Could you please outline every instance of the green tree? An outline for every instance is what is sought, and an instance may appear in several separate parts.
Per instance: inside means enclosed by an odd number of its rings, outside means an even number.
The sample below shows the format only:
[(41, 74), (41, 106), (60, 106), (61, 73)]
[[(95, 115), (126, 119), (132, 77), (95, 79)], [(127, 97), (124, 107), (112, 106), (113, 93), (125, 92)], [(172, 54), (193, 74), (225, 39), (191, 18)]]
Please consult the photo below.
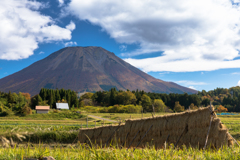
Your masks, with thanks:
[(195, 110), (199, 108), (192, 103), (191, 104), (189, 107), (191, 110)]
[(13, 95), (12, 96), (11, 92), (10, 90), (7, 96), (8, 103), (14, 103), (15, 101)]
[(154, 105), (155, 112), (165, 112), (165, 111), (167, 107), (161, 99), (154, 99), (153, 105)]
[(203, 100), (201, 104), (204, 106), (208, 106), (210, 104), (210, 100), (207, 98)]
[(51, 109), (53, 105), (53, 96), (51, 92), (50, 93), (48, 97), (48, 103), (50, 106)]
[(92, 98), (94, 94), (95, 93), (88, 92), (86, 93), (80, 97), (80, 100), (87, 99), (92, 99)]
[(71, 93), (71, 102), (72, 106), (76, 107), (77, 109), (79, 106), (79, 102), (76, 94), (73, 90)]
[(184, 110), (184, 106), (182, 106), (178, 103), (180, 102), (178, 101), (175, 102), (174, 111), (177, 112), (183, 112)]
[(126, 90), (125, 95), (126, 99), (125, 97), (125, 103), (123, 104), (127, 105), (130, 104), (134, 104), (135, 106), (137, 99), (135, 95), (136, 94), (131, 93), (133, 92), (127, 91)]
[(55, 99), (56, 97), (56, 101), (57, 103), (60, 99), (61, 101), (61, 97), (58, 89), (56, 92), (56, 96)]
[(145, 94), (143, 94), (141, 98), (142, 106), (145, 111), (152, 111), (152, 105), (151, 107), (152, 102), (150, 97)]
[(112, 88), (110, 91), (110, 95), (109, 99), (110, 97), (109, 101), (111, 106), (112, 106), (117, 103), (115, 101), (117, 93), (117, 92), (115, 88)]
[(24, 116), (31, 114), (32, 114), (32, 112), (31, 108), (26, 105), (25, 106), (21, 108), (21, 113), (20, 114)]

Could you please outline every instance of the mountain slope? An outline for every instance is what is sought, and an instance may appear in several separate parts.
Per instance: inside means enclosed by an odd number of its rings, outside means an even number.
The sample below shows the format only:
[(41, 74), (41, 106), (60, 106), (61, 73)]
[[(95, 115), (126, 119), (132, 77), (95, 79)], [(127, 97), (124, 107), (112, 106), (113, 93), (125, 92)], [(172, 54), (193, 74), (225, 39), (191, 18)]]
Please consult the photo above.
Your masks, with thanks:
[(74, 90), (79, 92), (82, 91), (89, 91), (108, 90), (113, 87), (123, 90), (129, 89), (130, 90), (137, 90), (135, 89), (143, 90), (147, 92), (170, 93), (196, 93), (196, 91), (176, 84), (171, 82), (166, 82), (155, 78), (145, 73), (129, 64), (116, 56), (112, 53), (100, 47), (68, 47), (60, 50), (39, 61), (20, 71), (6, 77), (0, 79), (0, 91), (9, 92), (7, 91), (18, 92), (27, 92), (33, 95), (38, 93), (41, 88), (61, 88)]

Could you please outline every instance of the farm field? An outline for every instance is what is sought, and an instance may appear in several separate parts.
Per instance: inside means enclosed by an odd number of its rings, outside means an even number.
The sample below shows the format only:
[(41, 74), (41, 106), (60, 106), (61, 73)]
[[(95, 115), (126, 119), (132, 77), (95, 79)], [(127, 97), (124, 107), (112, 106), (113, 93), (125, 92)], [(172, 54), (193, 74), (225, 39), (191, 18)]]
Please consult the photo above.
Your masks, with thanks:
[(240, 141), (240, 115), (226, 115), (222, 116), (223, 115), (219, 116), (218, 117), (220, 118), (224, 125), (226, 125), (229, 130), (230, 134), (237, 140)]
[[(18, 140), (15, 135), (17, 133), (26, 136), (26, 139), (22, 142), (31, 142), (38, 143), (39, 140), (44, 143), (55, 142), (62, 143), (66, 143), (73, 142), (78, 133), (80, 128), (87, 128), (86, 121), (88, 118), (88, 128), (98, 126), (114, 124), (118, 124), (120, 119), (123, 122), (131, 117), (130, 119), (141, 118), (142, 114), (136, 114), (130, 113), (132, 114), (120, 113), (84, 113), (77, 119), (76, 117), (72, 118), (70, 117), (66, 118), (66, 117), (59, 118), (56, 114), (54, 119), (52, 116), (51, 119), (47, 120), (46, 119), (40, 120), (38, 116), (44, 117), (50, 117), (52, 113), (45, 115), (33, 115), (25, 117), (7, 117), (7, 119), (0, 117), (0, 136), (5, 136), (9, 138), (12, 137), (16, 137), (14, 138), (17, 142)], [(231, 134), (235, 139), (240, 140), (240, 115), (221, 115), (218, 116), (221, 120), (228, 128)], [(152, 113), (145, 113), (143, 116), (144, 118), (148, 117), (152, 117)], [(166, 114), (170, 113), (156, 113), (155, 117), (156, 116)], [(48, 136), (52, 137), (49, 141)], [(64, 136), (66, 138), (60, 138)], [(69, 140), (66, 139), (68, 136)], [(107, 121), (112, 120), (114, 121)]]
[[(114, 124), (107, 119), (109, 119), (118, 122), (120, 118), (123, 122), (131, 117), (132, 119), (141, 118), (142, 114), (104, 113), (85, 113), (78, 118), (65, 117), (59, 118), (50, 118), (46, 120), (40, 120), (39, 117), (35, 118), (32, 116), (31, 118), (27, 117), (6, 117), (8, 119), (0, 118), (0, 137), (3, 136), (8, 139), (12, 138), (14, 143), (13, 147), (0, 148), (0, 159), (23, 159), (28, 157), (35, 158), (39, 158), (42, 156), (52, 156), (56, 159), (99, 159), (100, 157), (103, 159), (240, 159), (240, 148), (236, 146), (233, 148), (225, 148), (218, 150), (209, 149), (204, 152), (202, 150), (190, 148), (184, 148), (180, 150), (175, 149), (171, 146), (166, 150), (155, 150), (154, 148), (138, 149), (133, 152), (133, 150), (120, 149), (116, 146), (109, 148), (93, 148), (91, 149), (87, 146), (83, 146), (77, 143), (77, 140), (73, 143), (77, 136), (81, 127), (86, 127), (86, 120), (88, 116), (88, 127), (94, 127), (96, 122), (96, 126), (100, 126), (103, 125), (103, 120), (99, 118), (104, 118), (104, 125)], [(229, 131), (233, 137), (240, 141), (240, 115), (220, 115), (219, 117), (224, 124), (228, 127)], [(152, 117), (152, 113), (145, 113), (142, 117)], [(17, 134), (24, 136), (25, 138), (18, 137)], [(162, 115), (165, 113), (157, 113), (156, 115)], [(97, 119), (90, 116), (98, 117)], [(48, 114), (43, 116), (49, 116)]]
[[(107, 118), (109, 119), (118, 121), (119, 119), (123, 120), (128, 119), (133, 119), (140, 118), (144, 117), (142, 118), (152, 117), (152, 113), (145, 113), (141, 114), (137, 113), (88, 113), (88, 115), (92, 115), (97, 116), (103, 118)], [(154, 117), (155, 116), (164, 115), (168, 114), (172, 114), (170, 113), (155, 113)]]

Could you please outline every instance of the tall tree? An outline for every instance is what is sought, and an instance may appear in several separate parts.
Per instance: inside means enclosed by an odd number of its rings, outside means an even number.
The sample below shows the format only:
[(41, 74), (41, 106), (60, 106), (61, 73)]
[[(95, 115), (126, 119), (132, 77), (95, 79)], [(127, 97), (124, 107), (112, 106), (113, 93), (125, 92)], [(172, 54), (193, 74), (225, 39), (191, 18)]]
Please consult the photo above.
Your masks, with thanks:
[(141, 98), (142, 106), (145, 111), (152, 111), (152, 105), (151, 107), (152, 101), (151, 103), (151, 98), (145, 94), (143, 94)]

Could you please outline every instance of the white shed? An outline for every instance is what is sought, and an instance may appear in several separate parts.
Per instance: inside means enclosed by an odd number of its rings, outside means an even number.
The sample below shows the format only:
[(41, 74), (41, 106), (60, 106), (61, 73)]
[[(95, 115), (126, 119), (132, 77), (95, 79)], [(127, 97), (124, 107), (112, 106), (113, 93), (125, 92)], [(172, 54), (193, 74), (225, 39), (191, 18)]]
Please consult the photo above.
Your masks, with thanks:
[(56, 103), (56, 108), (60, 110), (61, 109), (65, 109), (69, 110), (69, 108), (68, 103)]

